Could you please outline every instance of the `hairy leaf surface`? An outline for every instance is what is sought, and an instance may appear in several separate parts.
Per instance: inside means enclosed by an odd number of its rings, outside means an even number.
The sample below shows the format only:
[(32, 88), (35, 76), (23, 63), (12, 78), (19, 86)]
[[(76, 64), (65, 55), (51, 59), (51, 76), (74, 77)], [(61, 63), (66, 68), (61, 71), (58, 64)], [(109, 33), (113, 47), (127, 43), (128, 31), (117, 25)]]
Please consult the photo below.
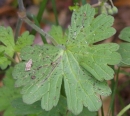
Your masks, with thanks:
[(120, 47), (118, 51), (121, 55), (122, 57), (121, 63), (118, 65), (123, 66), (130, 66), (130, 54), (129, 56), (130, 52), (130, 27), (125, 27), (127, 28), (124, 28), (121, 32), (119, 36), (120, 39), (126, 41), (122, 43), (120, 43)]
[[(69, 110), (73, 113), (77, 115), (83, 110), (83, 106), (87, 107), (91, 111), (98, 111), (102, 104), (100, 99), (97, 94), (97, 93), (101, 95), (107, 96), (111, 94), (111, 91), (107, 84), (106, 80), (109, 80), (113, 78), (114, 72), (108, 65), (114, 65), (120, 63), (120, 55), (116, 52), (119, 47), (117, 44), (111, 43), (97, 45), (93, 45), (97, 42), (105, 39), (111, 36), (115, 33), (115, 29), (111, 27), (113, 23), (113, 17), (103, 14), (94, 18), (95, 13), (94, 9), (87, 4), (82, 7), (74, 12), (72, 16), (71, 25), (69, 28), (68, 34), (63, 34), (60, 27), (53, 26), (52, 31), (51, 29), (50, 34), (59, 45), (57, 46), (48, 45), (38, 46), (31, 46), (24, 48), (21, 52), (21, 56), (22, 62), (16, 65), (15, 70), (14, 68), (13, 76), (16, 80), (15, 86), (19, 87), (23, 86), (22, 92), (23, 96), (23, 101), (26, 103), (31, 104), (41, 99), (41, 104), (42, 108), (48, 111), (52, 109), (52, 107), (57, 105), (59, 100), (61, 85), (63, 79), (65, 91), (67, 98), (67, 106)], [(28, 66), (26, 65), (32, 61), (31, 65)], [(26, 69), (29, 68), (29, 70)]]

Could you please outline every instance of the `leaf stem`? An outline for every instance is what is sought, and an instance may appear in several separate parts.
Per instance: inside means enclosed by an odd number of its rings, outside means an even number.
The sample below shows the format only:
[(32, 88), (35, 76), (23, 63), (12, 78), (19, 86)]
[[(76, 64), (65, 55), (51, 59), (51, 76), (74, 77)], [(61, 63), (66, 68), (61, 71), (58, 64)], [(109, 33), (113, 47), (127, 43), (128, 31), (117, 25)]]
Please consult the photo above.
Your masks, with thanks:
[[(42, 16), (45, 9), (46, 5), (48, 1), (49, 0), (42, 0), (41, 4), (40, 2), (40, 7), (38, 13), (36, 17), (39, 24), (40, 24), (41, 20), (42, 20)], [(31, 34), (35, 35), (36, 33), (37, 32), (33, 29), (31, 33)]]
[[(104, 116), (104, 108), (103, 108), (103, 104), (102, 104), (102, 106), (101, 106), (101, 116)], [(101, 101), (102, 101), (102, 99), (101, 96), (100, 96)], [(103, 103), (103, 102), (102, 102)]]
[[(21, 27), (23, 21), (22, 21), (19, 17), (16, 25), (16, 29), (14, 38), (15, 42), (17, 41), (18, 37)], [(19, 8), (19, 12), (24, 11), (25, 11), (25, 8), (22, 0), (18, 0)]]
[(21, 61), (19, 56), (17, 52), (15, 54), (18, 59), (18, 63), (19, 62)]
[(45, 9), (46, 3), (47, 5), (48, 0), (42, 0), (39, 10), (37, 17), (38, 22), (40, 23), (42, 19), (42, 15)]
[(18, 38), (19, 34), (22, 24), (23, 21), (19, 18), (18, 19), (16, 26), (15, 34), (14, 38), (15, 44)]
[(55, 0), (51, 0), (54, 13), (56, 22), (56, 25), (59, 25), (58, 21), (58, 17), (56, 9), (56, 5), (55, 2), (56, 4)]
[(101, 2), (99, 2), (97, 3), (92, 5), (92, 7), (95, 7), (93, 8), (100, 6), (101, 4)]
[(18, 0), (19, 10), (20, 11), (25, 11), (25, 6), (24, 8), (23, 0)]
[(42, 35), (49, 38), (54, 45), (57, 46), (58, 44), (52, 37), (41, 29), (37, 26), (31, 21), (27, 18), (24, 6), (22, 8), (23, 2), (23, 0), (19, 0), (19, 3), (18, 1), (20, 8), (19, 6), (20, 11), (18, 13), (19, 18), (25, 22), (31, 27), (41, 34)]
[(123, 115), (126, 111), (130, 109), (130, 104), (129, 104), (121, 110), (118, 114), (117, 116), (123, 116)]
[(112, 1), (113, 0), (109, 0), (112, 6), (113, 8), (114, 6), (114, 5)]
[[(40, 28), (40, 25), (37, 19), (34, 15), (31, 15), (31, 17), (34, 21), (36, 25)], [(43, 43), (46, 44), (47, 43), (46, 38), (42, 35), (40, 33)]]
[(8, 55), (9, 54), (4, 53), (5, 58), (6, 57), (15, 64), (17, 64), (17, 63), (13, 58)]
[(116, 93), (117, 86), (118, 84), (118, 80), (120, 69), (120, 67), (118, 67), (118, 69), (116, 73), (116, 77), (115, 81), (113, 80), (114, 85), (113, 86), (113, 90), (112, 88), (113, 92), (110, 104), (109, 111), (108, 110), (108, 115), (110, 115), (111, 111), (114, 116), (114, 101)]
[(52, 37), (41, 29), (37, 26), (31, 21), (26, 17), (22, 19), (24, 20), (22, 21), (25, 21), (28, 25), (34, 29), (42, 35), (49, 38), (54, 45), (57, 46), (58, 44)]

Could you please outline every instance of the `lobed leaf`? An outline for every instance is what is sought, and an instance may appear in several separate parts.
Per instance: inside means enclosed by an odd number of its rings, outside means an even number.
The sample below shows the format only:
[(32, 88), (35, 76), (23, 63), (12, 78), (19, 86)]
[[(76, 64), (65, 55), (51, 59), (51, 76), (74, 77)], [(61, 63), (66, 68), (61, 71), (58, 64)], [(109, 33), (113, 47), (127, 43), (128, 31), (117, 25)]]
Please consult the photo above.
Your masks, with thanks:
[[(48, 45), (38, 46), (29, 46), (24, 48), (21, 52), (21, 56), (22, 62), (16, 65), (13, 72), (13, 76), (16, 80), (15, 86), (18, 87), (23, 86), (21, 93), (23, 94), (23, 101), (28, 104), (31, 104), (41, 99), (41, 107), (47, 111), (51, 110), (53, 106), (54, 108), (58, 103), (59, 99), (62, 80), (64, 81), (64, 85), (65, 91), (67, 98), (67, 107), (72, 113), (76, 115), (80, 114), (83, 109), (83, 106), (87, 107), (89, 111), (98, 111), (102, 104), (98, 94), (106, 96), (110, 95), (111, 91), (107, 84), (105, 80), (109, 80), (113, 78), (114, 72), (108, 65), (114, 65), (119, 63), (121, 58), (117, 51), (119, 47), (117, 44), (111, 43), (96, 45), (92, 45), (97, 42), (105, 39), (111, 36), (115, 33), (115, 29), (111, 27), (113, 23), (113, 17), (103, 14), (95, 18), (94, 17), (95, 13), (94, 9), (87, 4), (75, 11), (72, 16), (71, 26), (69, 28), (68, 36), (64, 35), (63, 34), (60, 27), (53, 27), (49, 34), (60, 44), (57, 46)], [(31, 60), (33, 63), (29, 64)]]
[(119, 65), (120, 66), (130, 66), (130, 54), (129, 56), (130, 52), (130, 27), (125, 27), (127, 28), (124, 28), (121, 32), (119, 36), (120, 39), (126, 41), (124, 42), (119, 44), (120, 46), (119, 50), (118, 51), (121, 55), (122, 59)]
[(109, 44), (105, 44), (89, 46), (86, 44), (87, 45), (82, 44), (84, 45), (73, 46), (69, 46), (68, 48), (76, 58), (81, 66), (83, 67), (93, 75), (97, 80), (102, 81), (105, 79), (105, 80), (109, 80), (113, 78), (114, 72), (108, 65), (108, 64), (111, 65), (117, 64), (119, 63), (121, 58), (119, 54), (115, 51), (117, 51), (119, 47), (117, 44), (111, 43), (107, 43)]
[(67, 107), (66, 98), (61, 95), (58, 103), (57, 106), (53, 108), (49, 111), (43, 111), (38, 115), (41, 116), (53, 116), (51, 115), (56, 116), (62, 116), (60, 115), (65, 116), (66, 116), (67, 111)]
[(4, 54), (6, 54), (11, 57), (13, 57), (14, 51), (14, 49), (13, 49), (15, 45), (14, 42), (12, 29), (9, 27), (5, 28), (5, 27), (0, 26), (0, 43), (1, 41), (0, 48), (0, 52), (4, 52), (3, 53), (2, 57), (0, 54), (0, 66), (3, 70), (4, 69), (9, 65), (12, 63), (10, 62), (12, 61), (8, 60), (8, 58), (4, 57)]
[[(99, 82), (94, 79), (92, 75), (88, 74), (88, 72), (81, 67), (79, 65), (77, 61), (71, 52), (67, 51), (63, 53), (63, 52), (64, 51), (59, 48), (54, 47), (50, 45), (46, 45), (42, 46), (37, 46), (31, 47), (31, 46), (24, 48), (21, 52), (21, 57), (24, 61), (24, 62), (17, 64), (13, 72), (13, 77), (17, 80), (15, 84), (15, 86), (19, 87), (20, 86), (24, 86), (22, 90), (23, 97), (23, 101), (28, 104), (31, 104), (41, 99), (41, 104), (42, 108), (48, 111), (49, 110), (54, 106), (56, 106), (58, 102), (59, 98), (62, 79), (63, 76), (64, 78), (65, 88), (67, 96), (67, 101), (69, 110), (76, 114), (78, 114), (82, 111), (83, 107), (83, 105), (87, 107), (90, 111), (94, 111), (99, 109), (101, 105), (101, 101), (95, 93), (97, 89), (101, 91), (97, 91), (102, 95), (110, 95), (111, 92), (109, 88), (106, 84), (106, 83)], [(25, 67), (26, 61), (27, 63), (29, 59), (32, 59), (32, 66), (30, 71), (25, 71), (26, 65)], [(104, 88), (101, 87), (103, 86)]]
[(5, 27), (0, 26), (0, 43), (1, 41), (0, 46), (0, 68), (3, 69), (7, 68), (7, 66), (11, 64), (10, 58), (9, 60), (5, 55), (5, 54), (9, 56), (11, 58), (13, 58), (14, 52), (20, 52), (20, 50), (26, 46), (31, 45), (33, 43), (34, 37), (33, 35), (29, 35), (29, 32), (26, 32), (22, 34), (23, 35), (19, 37), (16, 43), (16, 44), (15, 46), (14, 39), (14, 38), (12, 30), (10, 27), (5, 28)]
[(103, 40), (110, 37), (114, 34), (115, 34), (115, 29), (111, 27), (113, 24), (114, 18), (106, 14), (102, 14), (94, 18), (95, 12), (94, 8), (91, 8), (91, 6), (87, 4), (88, 5), (85, 5), (78, 10), (74, 11), (72, 15), (71, 22), (71, 26), (69, 26), (69, 30), (68, 39), (66, 44), (75, 44), (79, 43), (79, 44), (83, 43), (92, 44), (99, 41)]
[(29, 35), (29, 32), (27, 31), (23, 33), (18, 39), (15, 46), (15, 51), (20, 52), (21, 50), (22, 49), (27, 46), (32, 45), (34, 40), (34, 36), (33, 35)]
[[(48, 111), (49, 110), (54, 106), (56, 106), (58, 102), (59, 98), (61, 85), (62, 81), (62, 77), (63, 77), (61, 68), (63, 64), (59, 64), (62, 56), (61, 55), (63, 51), (57, 48), (50, 45), (44, 45), (43, 47), (41, 46), (27, 47), (21, 50), (21, 58), (26, 61), (21, 63), (20, 63), (16, 66), (14, 71), (13, 73), (13, 77), (17, 80), (15, 84), (15, 86), (22, 86), (23, 84), (24, 88), (22, 89), (23, 99), (25, 103), (31, 104), (41, 99), (42, 98), (41, 103), (42, 101), (42, 108)], [(25, 71), (25, 63), (31, 58), (33, 63), (30, 71)]]

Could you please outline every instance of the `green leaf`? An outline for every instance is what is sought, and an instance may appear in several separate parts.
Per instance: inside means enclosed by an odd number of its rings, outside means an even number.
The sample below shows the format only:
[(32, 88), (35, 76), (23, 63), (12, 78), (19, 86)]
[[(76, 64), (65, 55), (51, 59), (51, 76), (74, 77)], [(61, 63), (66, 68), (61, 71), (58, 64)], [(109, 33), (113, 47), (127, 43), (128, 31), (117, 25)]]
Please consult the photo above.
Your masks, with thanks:
[(26, 46), (32, 45), (34, 40), (34, 36), (33, 35), (29, 35), (29, 32), (27, 31), (23, 33), (18, 39), (16, 43), (15, 50), (15, 51), (20, 52), (22, 48), (24, 48)]
[(12, 104), (15, 109), (15, 113), (18, 115), (24, 115), (35, 114), (37, 116), (53, 116), (51, 115), (56, 116), (65, 115), (67, 111), (67, 107), (66, 98), (65, 98), (62, 96), (61, 95), (57, 106), (52, 109), (53, 110), (47, 111), (43, 111), (41, 108), (40, 101), (38, 101), (31, 105), (28, 105), (24, 103), (23, 102), (21, 98), (15, 99), (12, 103)]
[[(62, 69), (62, 64), (60, 63), (61, 59), (61, 54), (63, 54), (63, 50), (59, 50), (59, 49), (50, 45), (44, 45), (44, 47), (38, 46), (31, 47), (29, 46), (21, 50), (21, 58), (26, 61), (21, 63), (17, 64), (14, 71), (13, 72), (13, 77), (17, 80), (15, 84), (16, 87), (24, 85), (24, 88), (22, 89), (23, 99), (25, 103), (31, 104), (38, 100), (42, 98), (42, 108), (48, 110), (50, 110), (52, 107), (57, 105), (59, 99), (60, 91), (61, 86), (62, 78), (63, 77), (61, 67)], [(31, 58), (33, 63), (30, 71), (25, 71), (25, 63), (30, 60)], [(43, 96), (44, 94), (44, 98)]]
[(121, 32), (119, 36), (120, 39), (126, 41), (124, 42), (119, 44), (120, 46), (119, 50), (118, 51), (121, 55), (122, 59), (120, 64), (118, 65), (121, 66), (130, 66), (130, 54), (129, 56), (130, 52), (130, 27), (125, 27), (127, 28), (124, 28)]
[(120, 33), (119, 37), (122, 41), (123, 40), (127, 42), (130, 42), (130, 27), (125, 27)]
[(15, 114), (18, 115), (23, 115), (36, 114), (43, 112), (42, 111), (40, 104), (40, 102), (39, 101), (34, 103), (35, 104), (29, 105), (25, 104), (22, 100), (22, 98), (17, 98), (13, 100), (12, 103), (11, 103), (14, 109)]
[(90, 47), (86, 45), (86, 51), (88, 52), (84, 53), (82, 52), (85, 46), (79, 46), (79, 50), (76, 49), (78, 48), (72, 48), (72, 51), (70, 51), (74, 54), (76, 54), (75, 56), (79, 59), (80, 59), (79, 61), (81, 65), (93, 75), (97, 80), (102, 81), (105, 79), (105, 80), (109, 80), (113, 78), (114, 74), (114, 72), (108, 65), (108, 64), (111, 65), (117, 64), (119, 63), (121, 58), (119, 54), (115, 51), (117, 51), (119, 47), (117, 44), (111, 43), (107, 43), (109, 44), (94, 45)]
[[(23, 99), (25, 103), (31, 104), (41, 99), (42, 97), (42, 108), (48, 111), (49, 110), (54, 106), (56, 106), (58, 102), (59, 98), (62, 79), (63, 76), (64, 78), (65, 86), (67, 97), (68, 103), (68, 107), (73, 113), (77, 112), (79, 113), (81, 112), (83, 107), (82, 104), (82, 99), (84, 104), (84, 105), (93, 111), (98, 110), (101, 105), (101, 102), (95, 93), (97, 88), (99, 88), (99, 90), (104, 92), (104, 90), (105, 89), (99, 86), (105, 86), (104, 83), (97, 81), (92, 77), (88, 75), (89, 73), (81, 67), (79, 65), (75, 58), (73, 57), (72, 53), (68, 51), (63, 53), (63, 50), (61, 50), (57, 48), (50, 45), (44, 45), (43, 47), (41, 46), (28, 47), (24, 48), (21, 52), (21, 57), (24, 61), (24, 62), (17, 64), (13, 72), (13, 77), (17, 80), (15, 84), (15, 86), (19, 87), (20, 86), (24, 86), (23, 90), (22, 88)], [(25, 71), (26, 66), (25, 65), (29, 60), (31, 58), (33, 63), (30, 71)], [(108, 91), (105, 91), (108, 95), (111, 93), (109, 88)], [(101, 83), (99, 84), (95, 85), (97, 84), (95, 83)], [(72, 97), (75, 96), (78, 95), (77, 97)], [(62, 57), (62, 61), (61, 63), (61, 59)], [(78, 106), (78, 108), (75, 107)]]
[(5, 78), (3, 80), (3, 84), (4, 84), (0, 89), (0, 111), (4, 111), (4, 112), (3, 116), (17, 116), (14, 114), (14, 110), (12, 106), (11, 105), (11, 101), (20, 96), (19, 90), (20, 91), (19, 89), (14, 88), (14, 80), (11, 75), (12, 75), (12, 68), (10, 68), (6, 73)]
[(20, 52), (20, 50), (26, 46), (28, 46), (32, 44), (33, 44), (34, 37), (33, 35), (29, 35), (29, 32), (26, 32), (21, 35), (18, 39), (16, 43), (16, 44), (15, 46), (14, 39), (14, 38), (12, 30), (10, 27), (5, 28), (5, 27), (0, 26), (0, 43), (1, 41), (0, 46), (0, 68), (4, 69), (8, 67), (7, 66), (11, 64), (10, 58), (9, 60), (5, 55), (6, 54), (11, 58), (13, 58), (14, 52)]
[(90, 5), (85, 5), (78, 10), (73, 12), (71, 20), (71, 25), (69, 27), (69, 31), (67, 45), (70, 44), (86, 44), (92, 44), (96, 42), (98, 42), (105, 39), (111, 37), (114, 33), (115, 35), (115, 29), (111, 27), (113, 24), (114, 18), (106, 14), (102, 14), (94, 18), (95, 13), (95, 9), (93, 7), (92, 9)]
[(92, 8), (87, 4), (82, 7), (78, 10), (73, 12), (72, 18), (71, 25), (69, 29), (68, 35), (63, 35), (60, 27), (53, 27), (51, 31), (50, 30), (50, 35), (56, 40), (59, 45), (57, 46), (48, 45), (40, 46), (29, 46), (24, 48), (21, 52), (21, 56), (22, 62), (16, 65), (13, 72), (13, 76), (16, 80), (15, 85), (17, 87), (23, 86), (21, 93), (23, 94), (22, 98), (25, 103), (31, 104), (41, 99), (41, 107), (47, 111), (51, 110), (54, 107), (58, 104), (59, 99), (62, 80), (64, 81), (64, 85), (65, 91), (67, 98), (67, 107), (70, 111), (76, 115), (80, 114), (83, 110), (83, 106), (87, 107), (89, 111), (98, 111), (102, 104), (98, 94), (106, 96), (110, 95), (111, 91), (107, 84), (106, 80), (111, 80), (114, 76), (114, 71), (107, 65), (114, 65), (119, 63), (121, 58), (117, 51), (119, 47), (117, 44), (111, 43), (96, 45), (94, 45), (95, 43), (105, 39), (111, 36), (115, 33), (115, 29), (111, 27), (113, 23), (113, 17), (103, 14), (95, 18), (94, 17), (95, 13), (93, 8)]
[[(0, 43), (1, 41), (0, 48), (0, 52), (4, 52), (4, 54), (6, 54), (11, 57), (13, 57), (14, 51), (14, 49), (13, 49), (15, 45), (14, 43), (14, 39), (12, 29), (9, 27), (5, 28), (5, 27), (0, 26)], [(4, 69), (9, 65), (11, 64), (11, 61), (9, 60), (5, 57), (3, 56), (5, 55), (1, 56), (0, 54), (0, 66), (3, 70)]]
[(49, 111), (42, 111), (41, 114), (40, 112), (38, 116), (62, 116), (60, 115), (65, 116), (66, 116), (67, 111), (67, 107), (66, 98), (62, 96), (61, 95), (58, 103), (57, 106), (53, 108)]
[(58, 44), (62, 44), (61, 45), (65, 43), (67, 38), (65, 37), (67, 36), (63, 35), (63, 32), (61, 27), (59, 26), (52, 26), (51, 30), (49, 32), (50, 36), (51, 34), (52, 36)]
[(6, 111), (4, 111), (4, 115), (2, 116), (18, 116), (16, 115), (15, 115), (14, 110), (12, 106), (8, 106), (10, 107), (7, 107)]
[[(95, 112), (91, 112), (86, 108), (84, 107), (82, 112), (78, 115), (76, 115), (77, 116), (97, 116), (97, 113)], [(67, 116), (75, 116), (74, 113), (73, 115), (70, 111)], [(66, 116), (66, 115), (65, 114), (65, 116)]]

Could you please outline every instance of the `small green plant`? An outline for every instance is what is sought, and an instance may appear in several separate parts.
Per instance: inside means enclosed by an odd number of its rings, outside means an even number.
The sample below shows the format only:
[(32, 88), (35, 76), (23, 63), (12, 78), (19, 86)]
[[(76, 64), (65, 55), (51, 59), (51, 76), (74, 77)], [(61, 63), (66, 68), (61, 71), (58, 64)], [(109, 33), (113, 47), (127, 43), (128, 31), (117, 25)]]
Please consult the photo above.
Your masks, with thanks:
[(0, 43), (1, 41), (0, 48), (0, 68), (3, 69), (7, 68), (8, 65), (11, 65), (11, 61), (15, 63), (16, 63), (13, 58), (14, 53), (22, 51), (21, 50), (21, 49), (28, 45), (31, 45), (33, 43), (34, 37), (33, 35), (29, 35), (29, 32), (26, 32), (21, 35), (16, 42), (16, 45), (15, 43), (13, 33), (11, 28), (9, 27), (5, 28), (5, 27), (0, 26)]
[[(13, 35), (12, 29), (9, 27), (6, 28), (1, 26), (0, 29), (0, 68), (5, 69), (11, 65), (15, 67), (9, 69), (6, 75), (7, 76), (3, 81), (5, 82), (4, 86), (0, 90), (0, 103), (4, 106), (0, 106), (0, 110), (3, 111), (4, 109), (4, 116), (44, 116), (42, 115), (49, 116), (72, 116), (76, 115), (81, 116), (96, 116), (98, 110), (102, 107), (102, 102), (99, 96), (108, 96), (112, 93), (114, 100), (115, 92), (107, 85), (107, 80), (113, 79), (115, 71), (110, 67), (118, 64), (118, 67), (130, 65), (130, 56), (128, 55), (130, 52), (129, 48), (130, 46), (129, 41), (130, 43), (129, 35), (130, 37), (130, 28), (125, 28), (121, 33), (119, 37), (123, 40), (129, 42), (119, 44), (113, 43), (97, 44), (97, 42), (101, 41), (110, 37), (115, 34), (116, 30), (112, 27), (114, 19), (113, 17), (105, 13), (103, 13), (95, 17), (95, 9), (88, 4), (86, 4), (80, 7), (76, 5), (74, 7), (70, 7), (73, 12), (71, 20), (71, 24), (66, 32), (63, 32), (61, 26), (52, 26), (51, 30), (47, 34), (29, 20), (26, 16), (22, 1), (19, 0), (20, 9), (19, 13), (20, 19), (19, 25), (21, 20), (21, 19), (30, 25), (34, 29), (40, 33), (43, 37), (44, 45), (33, 45), (34, 36), (27, 32), (23, 33), (20, 37), (17, 37), (18, 33), (17, 31), (15, 38)], [(46, 43), (45, 37), (49, 37), (53, 45)], [(18, 56), (19, 62), (14, 61), (14, 56)], [(9, 95), (14, 96), (10, 98), (8, 103), (5, 103)], [(14, 85), (21, 88), (11, 90)], [(9, 78), (11, 74), (15, 80)], [(4, 92), (6, 87), (9, 91)], [(117, 78), (119, 73), (120, 68), (117, 73)], [(113, 100), (111, 103), (113, 108)], [(19, 52), (21, 57), (17, 54)], [(110, 112), (112, 110), (110, 106)], [(121, 116), (120, 114), (117, 116)]]
[[(39, 45), (33, 46), (29, 46), (22, 49), (21, 54), (22, 62), (16, 65), (13, 72), (13, 76), (16, 80), (15, 86), (19, 87), (22, 86), (23, 101), (28, 104), (31, 104), (41, 99), (41, 107), (48, 111), (54, 106), (56, 106), (59, 100), (62, 82), (63, 79), (67, 101), (68, 109), (75, 114), (79, 114), (82, 110), (84, 105), (86, 107), (91, 111), (98, 111), (101, 106), (101, 102), (99, 98), (96, 94), (98, 93), (105, 96), (110, 95), (111, 92), (105, 80), (109, 80), (113, 78), (114, 71), (106, 65), (108, 64), (112, 65), (120, 63), (120, 55), (115, 51), (118, 50), (118, 45), (113, 43), (98, 45), (93, 45), (93, 43), (97, 42), (109, 37), (115, 33), (115, 30), (111, 26), (113, 23), (113, 17), (103, 14), (94, 19), (95, 12), (93, 8), (88, 4), (83, 6), (78, 10), (73, 12), (71, 24), (65, 36), (60, 28), (62, 27), (57, 27), (53, 26), (49, 33), (54, 40), (56, 44), (55, 46), (49, 45), (37, 46)], [(26, 70), (27, 64), (31, 58), (33, 64), (30, 64), (29, 70)]]

